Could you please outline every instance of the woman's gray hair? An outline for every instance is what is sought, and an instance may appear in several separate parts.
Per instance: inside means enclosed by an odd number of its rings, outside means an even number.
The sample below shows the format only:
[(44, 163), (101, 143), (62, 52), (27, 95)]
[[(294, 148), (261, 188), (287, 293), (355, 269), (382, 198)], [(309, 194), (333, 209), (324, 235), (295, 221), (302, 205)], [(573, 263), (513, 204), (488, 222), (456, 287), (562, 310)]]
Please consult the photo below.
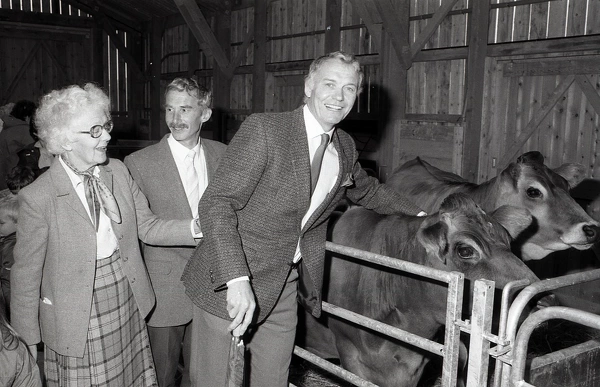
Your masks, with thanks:
[(106, 93), (99, 87), (92, 83), (87, 83), (82, 87), (75, 85), (68, 86), (62, 89), (54, 90), (43, 96), (40, 100), (39, 106), (35, 114), (35, 124), (37, 128), (39, 137), (49, 152), (55, 155), (62, 154), (65, 150), (62, 146), (69, 143), (68, 134), (68, 129), (70, 121), (80, 116), (82, 112), (90, 108), (100, 108), (106, 112), (108, 117), (110, 114), (110, 100)]

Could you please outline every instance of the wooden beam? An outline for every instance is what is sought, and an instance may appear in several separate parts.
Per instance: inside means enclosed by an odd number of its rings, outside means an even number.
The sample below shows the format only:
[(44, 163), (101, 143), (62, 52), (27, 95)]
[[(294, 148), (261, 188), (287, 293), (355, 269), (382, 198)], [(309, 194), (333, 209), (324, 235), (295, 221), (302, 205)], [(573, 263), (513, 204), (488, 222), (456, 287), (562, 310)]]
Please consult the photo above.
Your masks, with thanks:
[(104, 48), (103, 33), (103, 29), (95, 23), (95, 25), (92, 31), (91, 47), (92, 65), (92, 78), (98, 85), (104, 84)]
[(600, 43), (600, 35), (590, 35), (571, 38), (561, 38), (545, 39), (525, 42), (505, 43), (489, 45), (488, 56), (493, 57), (517, 55), (547, 54), (554, 53), (561, 53), (573, 51), (598, 50)]
[(43, 45), (39, 42), (33, 46), (25, 60), (19, 69), (19, 70), (11, 82), (8, 88), (6, 93), (5, 98), (2, 104), (3, 105), (9, 102), (12, 95), (16, 89), (20, 80), (26, 72), (36, 55)]
[(487, 53), (487, 43), (489, 20), (489, 1), (474, 1), (473, 6), (473, 12), (469, 20), (469, 53), (467, 61), (467, 68), (465, 104), (465, 125), (462, 167), (463, 171), (462, 176), (469, 181), (478, 182), (479, 158), (479, 151), (481, 140), (481, 131), (483, 115), (484, 84), (485, 74), (485, 65)]
[(535, 131), (541, 122), (553, 108), (573, 83), (575, 79), (574, 75), (567, 75), (554, 90), (548, 99), (537, 109), (532, 118), (511, 147), (504, 154), (499, 165), (500, 170), (504, 169), (512, 161), (524, 144), (531, 136)]
[(150, 83), (151, 89), (150, 105), (151, 111), (151, 123), (150, 140), (159, 140), (161, 137), (161, 95), (161, 64), (163, 27), (163, 20), (159, 18), (154, 18), (152, 22), (150, 47), (151, 51), (151, 79)]
[(426, 28), (421, 32), (411, 47), (411, 62), (415, 57), (423, 48), (437, 29), (458, 0), (445, 0), (440, 6), (432, 18), (432, 19), (428, 21)]
[(326, 0), (326, 8), (325, 21), (326, 25), (325, 40), (325, 53), (341, 50), (341, 40), (340, 36), (341, 26), (341, 0)]
[(200, 54), (199, 52), (200, 48), (190, 29), (188, 29), (188, 70), (187, 72), (189, 77), (193, 77), (195, 71), (199, 66), (199, 62)]
[(383, 22), (383, 26), (390, 38), (391, 43), (398, 57), (403, 64), (405, 69), (409, 69), (412, 65), (408, 33), (409, 27), (408, 23), (405, 24), (398, 21), (405, 19), (405, 15), (409, 15), (409, 5), (408, 0), (402, 0), (399, 5), (395, 6), (393, 0), (366, 0), (374, 3), (379, 13), (380, 17)]
[[(214, 64), (212, 73), (213, 77), (213, 88), (216, 92), (214, 95), (214, 103), (213, 116), (217, 122), (216, 130), (213, 131), (213, 139), (223, 142), (227, 141), (228, 113), (231, 107), (231, 88), (232, 78), (230, 74), (225, 72), (229, 66), (221, 67)], [(231, 13), (217, 13), (215, 23), (215, 36), (219, 47), (229, 47), (231, 42)], [(226, 55), (225, 59), (229, 62), (229, 59)]]
[(503, 67), (503, 76), (509, 77), (557, 75), (576, 74), (597, 74), (600, 68), (600, 55), (587, 55), (578, 57), (563, 57), (557, 58), (539, 59), (527, 61), (513, 61), (506, 63)]
[[(121, 12), (118, 12), (106, 5), (106, 2), (102, 2), (102, 7), (105, 11), (108, 17), (112, 19), (112, 23), (120, 30), (124, 30), (130, 32), (136, 31), (137, 32), (141, 32), (142, 28), (138, 18), (135, 18), (129, 15), (125, 15)], [(93, 15), (97, 12), (99, 5), (96, 0), (61, 0), (62, 4), (70, 5), (87, 13)]]
[(600, 96), (595, 88), (592, 83), (587, 76), (583, 75), (576, 75), (575, 80), (582, 90), (586, 97), (588, 101), (592, 106), (597, 114), (600, 115)]
[(259, 0), (255, 2), (254, 11), (254, 26), (253, 30), (254, 40), (254, 66), (253, 70), (252, 101), (252, 112), (264, 112), (266, 101), (266, 66), (267, 44), (267, 1)]
[(468, 57), (468, 47), (451, 47), (449, 48), (434, 49), (421, 51), (413, 58), (413, 62), (417, 62), (440, 61), (446, 60), (467, 59)]
[(176, 4), (193, 34), (205, 53), (212, 56), (220, 68), (224, 70), (229, 67), (229, 60), (216, 38), (208, 23), (197, 4), (194, 0), (174, 0)]
[(353, 8), (358, 14), (363, 21), (366, 26), (368, 31), (372, 36), (373, 42), (376, 48), (379, 48), (375, 51), (379, 52), (381, 51), (382, 43), (381, 32), (376, 26), (375, 20), (373, 18), (366, 3), (362, 0), (350, 0)]
[(0, 37), (5, 37), (13, 39), (23, 39), (46, 40), (68, 41), (75, 42), (85, 42), (90, 36), (89, 30), (87, 31), (80, 30), (80, 33), (61, 32), (61, 29), (54, 29), (50, 30), (46, 29), (38, 29), (37, 26), (31, 25), (24, 25), (20, 27), (16, 27), (11, 25), (7, 25), (4, 23), (0, 23)]
[(36, 12), (26, 12), (8, 9), (4, 9), (0, 8), (0, 23), (5, 21), (9, 22), (31, 24), (37, 24), (50, 25), (56, 27), (85, 28), (92, 28), (94, 23), (88, 18), (78, 18), (60, 15)]

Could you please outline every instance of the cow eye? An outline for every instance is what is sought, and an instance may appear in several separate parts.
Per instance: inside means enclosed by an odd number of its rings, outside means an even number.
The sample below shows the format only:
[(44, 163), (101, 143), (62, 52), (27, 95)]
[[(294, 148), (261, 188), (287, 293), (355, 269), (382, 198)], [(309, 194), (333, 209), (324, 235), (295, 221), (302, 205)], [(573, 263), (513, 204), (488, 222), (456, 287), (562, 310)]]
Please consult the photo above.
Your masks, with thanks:
[(531, 198), (540, 198), (542, 197), (542, 193), (539, 189), (531, 187), (529, 188), (528, 188), (526, 192), (528, 197)]
[(459, 257), (465, 259), (467, 259), (474, 258), (476, 254), (476, 251), (472, 246), (465, 244), (460, 243), (456, 245), (456, 251)]

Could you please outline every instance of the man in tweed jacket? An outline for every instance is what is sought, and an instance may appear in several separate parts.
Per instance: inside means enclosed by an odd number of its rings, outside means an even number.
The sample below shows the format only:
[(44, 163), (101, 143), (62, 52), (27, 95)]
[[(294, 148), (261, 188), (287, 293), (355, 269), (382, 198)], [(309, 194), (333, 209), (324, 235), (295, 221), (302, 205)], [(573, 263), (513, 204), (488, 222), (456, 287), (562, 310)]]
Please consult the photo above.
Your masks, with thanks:
[[(321, 296), (327, 224), (330, 215), (343, 196), (358, 204), (385, 214), (399, 212), (418, 214), (421, 210), (406, 199), (368, 175), (357, 162), (358, 154), (351, 136), (335, 127), (350, 111), (361, 88), (363, 75), (358, 62), (351, 56), (341, 52), (335, 52), (314, 60), (305, 81), (305, 105), (291, 112), (250, 115), (232, 140), (213, 179), (200, 202), (199, 215), (204, 238), (187, 265), (182, 278), (188, 295), (199, 308), (199, 316), (193, 316), (204, 324), (200, 346), (204, 348), (196, 360), (203, 371), (198, 376), (198, 386), (224, 386), (231, 333), (241, 335), (250, 326), (244, 337), (250, 352), (250, 386), (287, 386), (288, 370), (293, 349), (297, 317), (296, 298), (317, 317), (321, 311)], [(324, 132), (330, 136), (317, 184), (311, 197), (311, 165), (320, 137)]]

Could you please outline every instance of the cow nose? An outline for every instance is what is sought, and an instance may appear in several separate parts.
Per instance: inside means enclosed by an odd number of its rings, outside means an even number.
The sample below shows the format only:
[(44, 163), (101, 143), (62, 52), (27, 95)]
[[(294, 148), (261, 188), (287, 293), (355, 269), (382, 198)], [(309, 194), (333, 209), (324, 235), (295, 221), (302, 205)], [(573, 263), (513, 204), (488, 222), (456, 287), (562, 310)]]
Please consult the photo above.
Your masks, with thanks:
[(599, 240), (600, 231), (600, 227), (596, 225), (584, 225), (583, 228), (584, 233), (587, 239), (590, 243), (595, 242)]

